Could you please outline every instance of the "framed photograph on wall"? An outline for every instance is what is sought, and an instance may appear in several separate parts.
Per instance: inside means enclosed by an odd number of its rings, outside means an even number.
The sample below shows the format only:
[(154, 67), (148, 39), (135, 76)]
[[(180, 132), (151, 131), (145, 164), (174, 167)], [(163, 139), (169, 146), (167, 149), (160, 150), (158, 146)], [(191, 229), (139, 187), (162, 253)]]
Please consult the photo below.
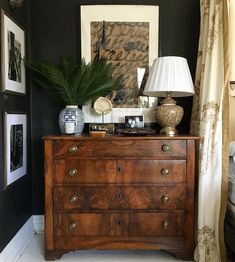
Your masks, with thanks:
[(19, 94), (26, 94), (25, 73), (25, 67), (22, 61), (25, 55), (25, 33), (23, 29), (18, 25), (10, 18), (9, 18), (5, 12), (1, 8), (1, 81), (2, 91), (18, 93)]
[(26, 164), (27, 148), (26, 144), (27, 138), (27, 120), (26, 114), (13, 114), (4, 112), (4, 127), (3, 131), (4, 133), (4, 184), (5, 188), (12, 183), (18, 179), (26, 174)]
[[(122, 88), (114, 92), (108, 97), (112, 102), (113, 106), (113, 110), (110, 115), (113, 122), (119, 122), (116, 116), (121, 117), (123, 122), (126, 114), (144, 114), (147, 122), (152, 120), (150, 111), (155, 104), (156, 98), (154, 98), (154, 102), (147, 97), (142, 95), (145, 81), (148, 74), (148, 69), (152, 64), (154, 59), (158, 57), (159, 7), (156, 5), (80, 5), (81, 29), (81, 55), (85, 58), (86, 62), (95, 61), (101, 58), (106, 59), (108, 63), (113, 65), (113, 76), (122, 76)], [(84, 108), (85, 122), (93, 122), (92, 116), (86, 113), (90, 111)], [(125, 111), (128, 107), (128, 112)]]

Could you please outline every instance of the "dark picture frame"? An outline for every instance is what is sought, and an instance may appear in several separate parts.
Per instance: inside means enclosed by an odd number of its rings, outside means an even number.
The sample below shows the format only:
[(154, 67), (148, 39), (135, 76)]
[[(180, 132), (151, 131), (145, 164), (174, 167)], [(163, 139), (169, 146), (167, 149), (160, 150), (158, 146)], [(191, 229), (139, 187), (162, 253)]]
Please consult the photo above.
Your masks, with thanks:
[(130, 116), (125, 116), (125, 127), (128, 128), (144, 128), (144, 116), (142, 115), (132, 115)]
[(26, 114), (16, 114), (4, 112), (3, 120), (4, 122), (3, 128), (4, 134), (4, 187), (5, 189), (12, 183), (26, 174), (27, 154), (27, 148), (26, 144), (27, 138), (27, 118)]
[(2, 92), (9, 92), (23, 95), (26, 93), (25, 68), (22, 58), (24, 58), (25, 54), (25, 33), (23, 29), (5, 13), (5, 11), (1, 9), (0, 15), (1, 17), (1, 49), (0, 47), (1, 53), (1, 80)]

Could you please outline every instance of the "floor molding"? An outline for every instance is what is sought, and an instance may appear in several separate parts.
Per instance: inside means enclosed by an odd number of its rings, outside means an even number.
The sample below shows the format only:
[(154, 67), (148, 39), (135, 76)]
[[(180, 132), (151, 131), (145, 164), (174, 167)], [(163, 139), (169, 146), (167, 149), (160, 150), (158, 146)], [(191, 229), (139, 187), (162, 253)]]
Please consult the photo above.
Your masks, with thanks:
[(33, 215), (33, 219), (34, 229), (35, 233), (43, 233), (44, 231), (44, 215)]
[(16, 234), (4, 249), (0, 254), (0, 261), (3, 262), (16, 262), (23, 252), (26, 247), (33, 238), (34, 234), (34, 223), (32, 215)]

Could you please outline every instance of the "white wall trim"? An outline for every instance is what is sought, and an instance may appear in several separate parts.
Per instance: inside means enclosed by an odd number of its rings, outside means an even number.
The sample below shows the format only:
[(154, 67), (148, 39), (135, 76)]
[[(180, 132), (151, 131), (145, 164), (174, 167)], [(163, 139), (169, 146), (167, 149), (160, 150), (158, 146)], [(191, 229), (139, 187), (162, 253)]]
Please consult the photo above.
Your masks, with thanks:
[(34, 229), (35, 233), (43, 233), (44, 231), (44, 215), (34, 215), (33, 218)]
[(16, 234), (4, 249), (0, 254), (0, 261), (3, 262), (16, 262), (23, 252), (26, 247), (33, 238), (34, 234), (34, 228), (33, 217), (31, 216), (18, 232)]

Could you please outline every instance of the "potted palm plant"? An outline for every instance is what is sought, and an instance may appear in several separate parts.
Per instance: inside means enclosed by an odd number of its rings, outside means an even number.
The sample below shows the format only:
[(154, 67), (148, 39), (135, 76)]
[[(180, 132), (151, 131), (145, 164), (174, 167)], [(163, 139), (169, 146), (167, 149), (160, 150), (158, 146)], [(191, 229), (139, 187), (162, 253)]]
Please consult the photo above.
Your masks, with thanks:
[(30, 69), (35, 72), (35, 80), (38, 86), (42, 87), (55, 101), (65, 107), (60, 113), (59, 118), (59, 124), (61, 133), (74, 133), (77, 135), (81, 134), (84, 126), (84, 116), (81, 107), (90, 101), (92, 102), (100, 96), (105, 96), (109, 93), (121, 87), (121, 82), (120, 78), (112, 78), (112, 66), (102, 59), (98, 61), (87, 63), (83, 60), (78, 64), (74, 62), (72, 58), (68, 57), (62, 57), (59, 65), (56, 65), (49, 63), (34, 61), (25, 61), (25, 65)]

